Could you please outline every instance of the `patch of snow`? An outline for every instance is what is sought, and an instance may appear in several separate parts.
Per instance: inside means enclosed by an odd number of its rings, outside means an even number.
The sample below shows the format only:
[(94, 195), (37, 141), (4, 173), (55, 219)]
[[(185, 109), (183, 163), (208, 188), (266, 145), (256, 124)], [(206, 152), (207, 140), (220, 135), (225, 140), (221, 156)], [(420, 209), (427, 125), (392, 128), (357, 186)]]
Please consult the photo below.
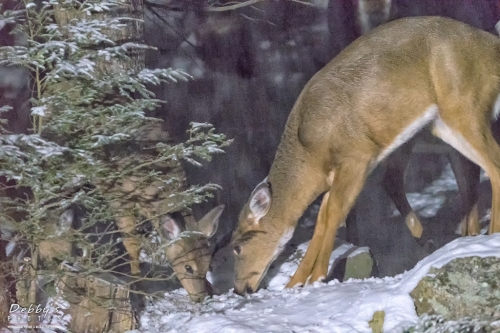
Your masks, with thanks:
[[(368, 322), (376, 311), (385, 311), (384, 332), (399, 332), (417, 322), (417, 317), (412, 299), (409, 294), (432, 267), (441, 267), (453, 259), (468, 256), (500, 256), (500, 233), (488, 236), (483, 235), (472, 237), (458, 238), (422, 260), (411, 270), (392, 278), (372, 278), (364, 280), (351, 280), (341, 283), (335, 280), (327, 284), (317, 283), (300, 288), (278, 290), (288, 279), (289, 273), (294, 269), (291, 265), (281, 269), (274, 281), (270, 281), (271, 287), (246, 297), (241, 297), (230, 292), (207, 299), (201, 304), (194, 304), (189, 301), (186, 292), (181, 290), (166, 294), (164, 299), (148, 306), (140, 318), (141, 328), (133, 332), (148, 332), (157, 331), (202, 333), (207, 332), (229, 333), (240, 332), (292, 332), (367, 333), (371, 332)], [(303, 243), (302, 248), (307, 248)]]
[[(427, 218), (434, 217), (446, 201), (447, 196), (449, 191), (458, 192), (458, 186), (450, 164), (448, 163), (445, 167), (440, 177), (434, 181), (420, 193), (407, 193), (407, 198), (410, 205), (417, 214), (418, 215)], [(480, 177), (480, 183), (489, 179), (484, 170), (481, 170)], [(399, 212), (391, 202), (393, 209), (393, 216), (400, 216)]]

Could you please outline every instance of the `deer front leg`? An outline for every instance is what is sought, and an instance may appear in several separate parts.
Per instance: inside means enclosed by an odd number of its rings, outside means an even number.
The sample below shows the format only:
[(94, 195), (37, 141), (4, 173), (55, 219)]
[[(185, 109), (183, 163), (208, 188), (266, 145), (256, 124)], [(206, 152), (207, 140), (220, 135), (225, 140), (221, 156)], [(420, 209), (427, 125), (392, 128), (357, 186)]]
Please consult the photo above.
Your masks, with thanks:
[(329, 260), (332, 251), (337, 230), (346, 217), (363, 187), (366, 177), (366, 173), (371, 160), (357, 160), (345, 161), (341, 167), (337, 168), (334, 179), (329, 192), (330, 194), (326, 204), (324, 217), (326, 220), (326, 229), (323, 237), (323, 241), (311, 274), (310, 282), (322, 280), (327, 276)]
[(118, 228), (123, 235), (123, 243), (126, 250), (129, 256), (131, 270), (131, 274), (135, 275), (139, 275), (140, 271), (139, 262), (140, 250), (141, 242), (139, 238), (135, 233), (136, 221), (134, 216), (124, 216), (116, 219), (116, 223)]
[(286, 286), (286, 288), (291, 288), (300, 285), (304, 285), (311, 273), (322, 244), (324, 235), (326, 228), (326, 209), (325, 209), (330, 193), (326, 192), (323, 197), (320, 207), (316, 224), (313, 235), (306, 252), (293, 276)]

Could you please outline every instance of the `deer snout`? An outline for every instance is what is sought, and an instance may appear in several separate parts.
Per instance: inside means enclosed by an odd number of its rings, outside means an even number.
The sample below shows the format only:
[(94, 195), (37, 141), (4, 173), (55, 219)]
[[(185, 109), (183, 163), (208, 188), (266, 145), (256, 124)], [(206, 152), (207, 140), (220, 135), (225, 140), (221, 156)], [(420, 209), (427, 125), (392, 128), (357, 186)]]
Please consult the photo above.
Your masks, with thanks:
[(259, 290), (259, 286), (262, 278), (266, 272), (263, 273), (263, 274), (257, 271), (253, 271), (248, 274), (241, 276), (235, 276), (234, 283), (234, 293), (242, 296), (251, 294), (256, 292)]
[(199, 303), (203, 301), (207, 295), (205, 293), (201, 293), (199, 294), (190, 294), (189, 296), (192, 301), (196, 303)]
[(190, 297), (193, 302), (202, 302), (206, 296), (213, 296), (213, 290), (212, 286), (205, 277), (204, 279), (192, 279), (187, 283), (183, 285), (188, 292)]
[(252, 287), (246, 283), (242, 285), (235, 284), (234, 289), (234, 293), (239, 295), (242, 296), (248, 295), (253, 293), (255, 292)]

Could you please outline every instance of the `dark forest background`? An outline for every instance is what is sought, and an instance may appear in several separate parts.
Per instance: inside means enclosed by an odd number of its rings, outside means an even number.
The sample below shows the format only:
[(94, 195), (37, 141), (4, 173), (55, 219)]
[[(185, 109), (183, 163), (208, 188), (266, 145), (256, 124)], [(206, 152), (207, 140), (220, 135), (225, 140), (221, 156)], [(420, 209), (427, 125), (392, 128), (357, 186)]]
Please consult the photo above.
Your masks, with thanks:
[[(500, 1), (493, 0), (312, 0), (312, 6), (292, 1), (263, 1), (240, 9), (217, 12), (206, 7), (206, 1), (166, 1), (157, 0), (145, 3), (146, 43), (158, 47), (157, 51), (148, 52), (146, 63), (149, 68), (170, 67), (183, 69), (194, 77), (193, 81), (167, 85), (155, 91), (157, 97), (168, 102), (155, 112), (155, 116), (165, 120), (165, 129), (178, 141), (185, 140), (189, 121), (208, 122), (234, 141), (225, 154), (216, 156), (205, 168), (186, 167), (189, 184), (215, 182), (223, 188), (211, 202), (195, 207), (197, 218), (217, 204), (226, 204), (219, 228), (219, 239), (224, 242), (237, 222), (238, 214), (254, 187), (267, 175), (289, 113), (302, 88), (311, 77), (346, 46), (364, 32), (383, 22), (409, 16), (437, 15), (450, 17), (496, 34), (495, 25), (500, 18)], [(380, 275), (393, 275), (409, 268), (429, 251), (429, 247), (416, 244), (401, 217), (393, 217), (390, 201), (380, 185), (380, 170), (376, 170), (371, 176), (358, 200), (354, 222), (358, 229), (360, 245), (370, 246), (380, 266)], [(27, 117), (22, 108), (29, 96), (27, 75), (23, 70), (2, 68), (0, 72), (0, 105), (9, 104), (15, 108), (10, 114), (12, 132), (25, 132)], [(435, 218), (422, 219), (431, 248), (439, 247), (456, 236), (454, 230), (460, 218), (459, 213), (460, 198), (454, 193)], [(422, 152), (412, 157), (406, 180), (407, 193), (418, 191), (438, 177), (447, 161), (444, 155)], [(14, 43), (15, 37), (9, 34), (9, 26), (3, 26), (0, 32), (0, 44), (7, 45)], [(13, 5), (16, 1), (4, 1), (5, 6)], [(488, 188), (482, 190), (488, 198)]]

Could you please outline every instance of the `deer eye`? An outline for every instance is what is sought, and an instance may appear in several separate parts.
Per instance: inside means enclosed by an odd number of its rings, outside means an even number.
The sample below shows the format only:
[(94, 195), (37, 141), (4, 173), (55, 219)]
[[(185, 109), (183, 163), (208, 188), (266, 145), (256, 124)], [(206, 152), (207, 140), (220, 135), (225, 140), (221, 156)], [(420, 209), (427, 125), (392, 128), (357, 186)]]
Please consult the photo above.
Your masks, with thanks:
[(239, 255), (241, 252), (241, 246), (237, 245), (236, 244), (233, 248), (233, 250), (235, 254), (235, 255)]
[(191, 266), (189, 265), (185, 265), (185, 269), (187, 273), (191, 274), (195, 273), (194, 272)]

